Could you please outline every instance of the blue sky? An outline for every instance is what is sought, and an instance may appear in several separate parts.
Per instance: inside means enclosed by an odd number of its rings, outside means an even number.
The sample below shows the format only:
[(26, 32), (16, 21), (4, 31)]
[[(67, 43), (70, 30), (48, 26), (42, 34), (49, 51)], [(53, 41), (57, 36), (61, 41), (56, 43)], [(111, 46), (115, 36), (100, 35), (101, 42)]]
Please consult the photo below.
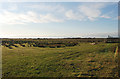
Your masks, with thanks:
[(21, 37), (63, 37), (96, 37), (100, 38), (103, 37), (107, 37), (107, 35), (116, 36), (117, 36), (118, 32), (118, 19), (117, 21), (118, 15), (118, 3), (108, 2), (47, 2), (44, 3), (40, 2), (18, 2), (20, 3), (14, 2), (8, 2), (10, 3), (5, 2), (0, 4), (0, 29), (1, 27), (0, 36), (3, 37), (12, 37), (10, 38), (16, 37), (20, 38)]

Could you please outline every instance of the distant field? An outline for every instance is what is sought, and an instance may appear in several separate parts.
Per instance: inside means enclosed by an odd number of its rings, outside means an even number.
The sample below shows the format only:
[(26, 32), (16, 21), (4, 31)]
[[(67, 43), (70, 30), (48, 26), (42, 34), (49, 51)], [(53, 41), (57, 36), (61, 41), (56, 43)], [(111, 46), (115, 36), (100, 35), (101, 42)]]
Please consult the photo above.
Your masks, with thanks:
[[(118, 48), (117, 49), (118, 43), (111, 43), (99, 42), (95, 43), (87, 42), (78, 42), (73, 41), (65, 42), (60, 42), (60, 40), (58, 44), (58, 42), (54, 43), (41, 43), (35, 43), (35, 42), (29, 44), (27, 43), (17, 43), (11, 44), (7, 42), (2, 46), (2, 55), (3, 77), (92, 77), (90, 76), (97, 77), (117, 77), (118, 75), (118, 64), (117, 57), (115, 57), (115, 53), (117, 52)], [(45, 46), (46, 47), (41, 47), (41, 46)], [(54, 47), (49, 47), (52, 46)]]

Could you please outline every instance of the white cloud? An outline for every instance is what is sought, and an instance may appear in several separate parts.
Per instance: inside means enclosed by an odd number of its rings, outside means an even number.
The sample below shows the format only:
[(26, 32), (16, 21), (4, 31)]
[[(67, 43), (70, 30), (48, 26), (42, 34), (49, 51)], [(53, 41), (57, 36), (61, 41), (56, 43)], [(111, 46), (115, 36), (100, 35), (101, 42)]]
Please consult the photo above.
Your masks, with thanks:
[(79, 20), (80, 21), (84, 19), (84, 15), (83, 17), (80, 13), (73, 13), (73, 11), (71, 10), (67, 11), (66, 10), (65, 16), (69, 19), (67, 20), (72, 20), (70, 19), (75, 20)]
[(52, 5), (42, 3), (38, 4), (37, 5), (35, 4), (31, 4), (24, 7), (26, 7), (32, 9), (41, 11), (54, 12), (54, 13), (59, 12), (64, 12), (65, 10), (64, 6), (58, 5)]
[[(83, 3), (76, 8), (72, 8), (72, 9), (61, 5), (57, 5), (57, 3), (55, 7), (55, 4), (53, 5), (48, 4), (40, 3), (40, 5), (33, 4), (29, 4), (24, 6), (25, 10), (28, 9), (27, 11), (20, 13), (22, 12), (19, 12), (19, 8), (16, 5), (16, 4), (10, 8), (6, 10), (3, 10), (3, 12), (0, 12), (0, 23), (9, 24), (18, 24), (35, 23), (42, 23), (59, 22), (63, 22), (69, 20), (88, 21), (89, 19), (90, 21), (94, 21), (98, 19), (99, 18), (104, 18), (109, 19), (113, 17), (109, 16), (111, 14), (103, 14), (101, 10), (103, 8), (106, 6), (106, 3)], [(18, 11), (18, 13), (16, 13), (17, 11)], [(18, 10), (16, 11), (13, 10)], [(15, 9), (14, 7), (15, 5)]]
[(101, 13), (101, 10), (99, 10), (105, 6), (103, 3), (99, 3), (101, 4), (98, 3), (96, 4), (80, 5), (79, 7), (79, 11), (90, 20), (94, 20), (99, 17), (100, 17)]
[(7, 24), (18, 24), (33, 23), (42, 23), (57, 22), (63, 22), (63, 20), (59, 19), (51, 14), (41, 15), (43, 14), (37, 14), (34, 12), (32, 12), (30, 11), (24, 14), (20, 13), (22, 14), (18, 13), (20, 14), (11, 12), (5, 11), (2, 13), (0, 13), (0, 23)]
[(87, 20), (94, 21), (99, 18), (105, 18), (107, 19), (112, 18), (106, 14), (102, 14), (102, 13), (101, 9), (105, 7), (105, 6), (109, 4), (103, 3), (89, 3), (91, 4), (85, 3), (85, 4), (79, 5), (77, 11), (71, 10), (69, 10), (65, 12), (65, 16), (70, 20), (76, 20), (83, 21)]
[(40, 15), (40, 22), (42, 23), (55, 22), (63, 22), (63, 20), (57, 18), (51, 14), (46, 14), (48, 15)]

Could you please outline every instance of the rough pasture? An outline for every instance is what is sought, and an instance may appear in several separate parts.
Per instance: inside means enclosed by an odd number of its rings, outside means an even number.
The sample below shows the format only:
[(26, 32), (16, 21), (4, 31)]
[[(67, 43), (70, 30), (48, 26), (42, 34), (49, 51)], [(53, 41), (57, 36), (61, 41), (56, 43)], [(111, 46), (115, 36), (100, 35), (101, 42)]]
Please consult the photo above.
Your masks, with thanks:
[[(80, 39), (48, 39), (35, 39), (37, 40), (29, 39), (6, 39), (8, 40), (5, 39), (2, 45), (2, 49), (3, 73), (3, 77), (118, 77), (118, 62), (114, 56), (115, 56), (115, 52), (118, 51), (118, 43), (107, 43), (102, 39), (104, 41), (100, 42), (94, 41), (97, 44), (92, 45), (89, 43), (93, 42), (93, 41), (85, 42), (86, 40), (82, 40), (85, 41), (83, 42), (82, 43)], [(46, 47), (37, 47), (40, 45), (44, 46)], [(53, 44), (53, 47), (48, 47), (51, 46), (52, 46)], [(57, 47), (57, 46), (61, 46), (62, 47)], [(54, 47), (55, 44), (56, 47)]]

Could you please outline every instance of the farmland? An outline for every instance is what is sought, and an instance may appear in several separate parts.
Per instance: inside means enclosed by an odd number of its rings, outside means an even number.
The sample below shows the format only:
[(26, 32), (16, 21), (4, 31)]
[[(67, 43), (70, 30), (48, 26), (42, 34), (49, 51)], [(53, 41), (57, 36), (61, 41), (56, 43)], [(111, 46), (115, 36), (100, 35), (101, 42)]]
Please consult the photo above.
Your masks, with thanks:
[(92, 38), (94, 39), (2, 39), (2, 67), (3, 71), (2, 72), (3, 77), (118, 77), (118, 59), (117, 55), (114, 54), (117, 52), (118, 52), (118, 39), (103, 39), (105, 38), (98, 39)]

